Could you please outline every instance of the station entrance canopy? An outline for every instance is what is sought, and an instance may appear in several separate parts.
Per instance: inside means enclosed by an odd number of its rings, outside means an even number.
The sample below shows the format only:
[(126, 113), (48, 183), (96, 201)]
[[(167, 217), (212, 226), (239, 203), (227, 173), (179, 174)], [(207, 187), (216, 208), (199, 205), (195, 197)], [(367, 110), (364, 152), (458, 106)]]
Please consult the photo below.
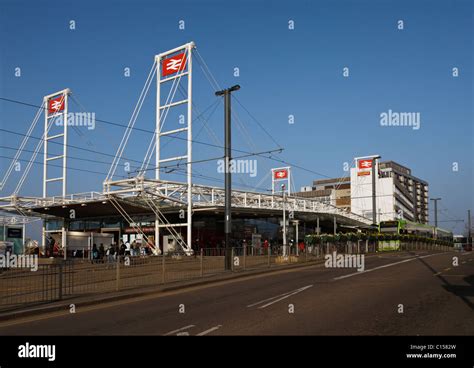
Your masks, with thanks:
[[(125, 211), (131, 215), (151, 213), (149, 202), (152, 201), (163, 213), (170, 212), (176, 212), (187, 208), (187, 183), (173, 182), (153, 179), (135, 178), (111, 182), (109, 187), (103, 193), (93, 192), (46, 198), (0, 198), (0, 208), (9, 211), (17, 211), (46, 218), (50, 217), (69, 218), (72, 209), (76, 218), (83, 218), (111, 216), (119, 213), (110, 200), (119, 201)], [(298, 217), (316, 215), (336, 217), (338, 223), (356, 226), (365, 226), (371, 224), (371, 220), (314, 199), (291, 196), (287, 196), (283, 199), (281, 195), (237, 190), (233, 190), (232, 197), (232, 206), (233, 210), (261, 211), (268, 214), (279, 213), (283, 210), (283, 200), (285, 201), (287, 211), (293, 211)], [(192, 197), (193, 210), (218, 210), (224, 208), (225, 193), (223, 188), (193, 184), (191, 193)]]
[[(19, 191), (31, 167), (30, 162), (12, 195), (0, 199), (0, 209), (24, 216), (39, 216), (45, 219), (52, 218), (74, 219), (120, 215), (148, 242), (148, 237), (133, 220), (133, 216), (139, 214), (155, 214), (155, 239), (159, 241), (160, 229), (164, 228), (185, 252), (192, 255), (192, 215), (193, 211), (221, 210), (226, 202), (224, 188), (193, 184), (192, 163), (193, 82), (193, 59), (197, 51), (193, 41), (176, 48), (156, 55), (149, 74), (103, 184), (102, 192), (92, 192), (76, 194), (67, 194), (67, 155), (68, 137), (66, 123), (62, 132), (53, 135), (50, 130), (54, 125), (54, 121), (68, 112), (68, 104), (71, 91), (67, 89), (45, 96), (29, 130), (19, 148), (12, 165), (20, 155), (31, 133), (43, 112), (45, 117), (44, 132), (30, 160), (33, 163), (43, 145), (43, 197), (20, 196)], [(233, 210), (250, 211), (272, 214), (282, 213), (283, 209), (298, 216), (330, 216), (337, 219), (337, 223), (354, 226), (366, 226), (371, 224), (371, 220), (314, 199), (297, 197), (290, 194), (290, 167), (284, 167), (272, 172), (273, 187), (272, 194), (234, 190), (231, 199)], [(156, 84), (155, 128), (141, 166), (134, 177), (116, 180), (115, 175), (145, 99), (154, 79)], [(186, 135), (185, 142), (177, 156), (163, 157), (161, 138), (179, 133)], [(171, 162), (181, 163), (185, 168), (186, 182), (165, 181), (160, 170)], [(166, 122), (169, 111), (179, 106), (185, 108), (184, 123), (176, 130)], [(63, 154), (50, 157), (48, 153), (48, 141), (59, 139), (63, 146)], [(48, 166), (51, 160), (60, 161), (62, 170), (59, 177), (49, 177)], [(275, 179), (280, 183), (285, 178), (288, 182), (287, 196), (280, 195), (275, 187)], [(181, 223), (169, 223), (165, 213), (180, 211)], [(54, 196), (47, 188), (52, 181), (61, 184), (61, 195)], [(147, 178), (153, 156), (155, 164), (152, 168), (155, 178)], [(12, 170), (11, 166), (0, 186), (1, 191)], [(183, 98), (176, 98), (178, 88), (183, 92)], [(45, 241), (46, 230), (43, 226), (43, 245)], [(66, 228), (62, 228), (64, 244)], [(184, 239), (181, 228), (186, 228)]]

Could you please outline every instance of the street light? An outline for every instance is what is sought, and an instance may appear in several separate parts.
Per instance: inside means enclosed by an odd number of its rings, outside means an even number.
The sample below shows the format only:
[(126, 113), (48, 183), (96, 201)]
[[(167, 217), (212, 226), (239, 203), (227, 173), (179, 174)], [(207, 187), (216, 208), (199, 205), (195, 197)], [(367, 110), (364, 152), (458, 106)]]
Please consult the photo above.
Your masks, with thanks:
[(376, 160), (381, 158), (381, 156), (377, 155), (379, 156), (373, 156), (372, 159), (372, 211), (373, 225), (374, 229), (377, 225), (376, 206), (376, 179), (378, 178), (378, 174), (376, 171)]
[[(434, 202), (434, 207), (435, 223), (435, 227), (436, 229), (438, 226), (438, 215), (437, 202), (442, 199), (440, 198), (429, 198), (431, 199), (429, 200)], [(437, 237), (437, 232), (435, 228), (435, 235), (434, 233), (433, 236), (434, 234), (436, 239)]]
[(233, 85), (235, 86), (219, 91), (215, 92), (215, 96), (224, 96), (225, 131), (225, 152), (224, 156), (225, 172), (225, 245), (226, 249), (225, 256), (225, 270), (232, 270), (232, 256), (230, 249), (231, 219), (231, 172), (230, 168), (231, 158), (231, 93), (240, 89), (240, 85)]
[(285, 188), (286, 188), (285, 184), (282, 184), (281, 186), (282, 190), (283, 204), (283, 256), (287, 257), (287, 251), (286, 232), (286, 217), (285, 198)]

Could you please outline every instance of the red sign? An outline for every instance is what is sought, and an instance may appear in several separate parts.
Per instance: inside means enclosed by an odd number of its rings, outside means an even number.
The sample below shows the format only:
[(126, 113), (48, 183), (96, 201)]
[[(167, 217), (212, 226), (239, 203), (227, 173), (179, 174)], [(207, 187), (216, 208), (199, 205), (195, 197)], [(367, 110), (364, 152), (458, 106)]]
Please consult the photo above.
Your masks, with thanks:
[(371, 171), (361, 171), (356, 175), (361, 176), (366, 176), (371, 174)]
[(57, 113), (64, 110), (64, 96), (59, 96), (61, 97), (54, 98), (49, 100), (48, 103), (48, 113), (51, 114)]
[(162, 63), (162, 76), (167, 76), (176, 73), (176, 72), (184, 70), (186, 66), (186, 57), (185, 53), (181, 53), (171, 57), (163, 60)]
[(368, 169), (372, 168), (372, 161), (371, 159), (367, 159), (365, 160), (359, 160), (358, 163), (358, 168), (361, 169)]
[[(150, 233), (154, 233), (155, 232), (155, 228), (153, 227), (141, 227), (141, 231), (146, 234)], [(124, 233), (129, 234), (139, 233), (138, 232), (138, 230), (132, 227), (129, 227), (124, 229)]]
[(284, 169), (280, 170), (275, 170), (274, 173), (274, 179), (284, 179), (288, 178), (288, 171), (287, 169)]

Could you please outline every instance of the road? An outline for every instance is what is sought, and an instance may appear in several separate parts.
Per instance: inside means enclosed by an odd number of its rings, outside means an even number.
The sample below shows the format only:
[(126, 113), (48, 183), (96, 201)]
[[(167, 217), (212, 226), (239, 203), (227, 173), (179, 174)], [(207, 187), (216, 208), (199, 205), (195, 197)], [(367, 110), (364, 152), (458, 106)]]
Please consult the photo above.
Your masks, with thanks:
[[(439, 253), (419, 251), (366, 256), (364, 272), (358, 272), (354, 269), (327, 268), (323, 265), (316, 265), (227, 281), (128, 300), (87, 307), (76, 306), (76, 313), (58, 312), (0, 324), (0, 335), (375, 335), (474, 335), (474, 253)], [(453, 266), (453, 257), (459, 257), (459, 266)]]

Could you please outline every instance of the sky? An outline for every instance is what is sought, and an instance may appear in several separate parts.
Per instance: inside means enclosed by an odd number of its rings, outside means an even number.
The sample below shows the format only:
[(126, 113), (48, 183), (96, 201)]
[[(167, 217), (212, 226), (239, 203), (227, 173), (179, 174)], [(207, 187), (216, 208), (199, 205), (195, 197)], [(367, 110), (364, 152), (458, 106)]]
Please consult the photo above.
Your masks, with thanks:
[[(311, 184), (313, 180), (348, 175), (344, 168), (353, 164), (353, 157), (378, 154), (385, 160), (392, 160), (412, 169), (412, 174), (428, 182), (431, 197), (441, 197), (439, 204), (440, 226), (458, 233), (463, 231), (465, 223), (451, 220), (466, 220), (468, 208), (473, 209), (473, 55), (473, 2), (466, 0), (436, 1), (375, 0), (367, 1), (144, 1), (22, 1), (0, 0), (0, 173), (2, 177), (35, 115), (37, 108), (4, 99), (39, 105), (45, 95), (67, 88), (72, 90), (71, 111), (93, 111), (97, 120), (94, 127), (77, 127), (69, 134), (68, 193), (100, 191), (125, 129), (129, 121), (156, 54), (192, 41), (222, 89), (238, 83), (241, 87), (233, 99), (232, 140), (234, 156), (283, 148), (283, 152), (271, 156), (291, 165), (295, 189)], [(201, 115), (193, 121), (193, 161), (223, 156), (223, 104), (195, 60), (193, 82), (194, 116)], [(249, 156), (257, 162), (257, 175), (236, 174), (233, 178), (235, 188), (271, 190), (270, 169), (287, 164), (257, 156)], [(150, 132), (133, 130), (115, 178), (127, 176), (122, 164), (140, 165), (152, 136)], [(195, 183), (223, 186), (223, 174), (218, 172), (216, 159), (194, 164)], [(20, 192), (25, 195), (41, 195), (42, 171), (40, 152)], [(155, 87), (153, 83), (135, 126), (147, 130), (154, 130)], [(390, 112), (419, 114), (419, 129), (409, 126), (382, 126), (381, 114)], [(24, 172), (32, 152), (24, 152), (19, 172), (13, 172), (0, 196), (10, 195)], [(183, 154), (185, 140), (169, 139), (162, 157)], [(180, 168), (162, 177), (173, 180), (185, 180)], [(43, 126), (42, 117), (31, 136), (41, 137)], [(167, 119), (168, 129), (179, 128), (176, 116)], [(25, 149), (33, 151), (38, 140), (30, 140)], [(51, 154), (59, 154), (60, 145), (51, 144)]]

